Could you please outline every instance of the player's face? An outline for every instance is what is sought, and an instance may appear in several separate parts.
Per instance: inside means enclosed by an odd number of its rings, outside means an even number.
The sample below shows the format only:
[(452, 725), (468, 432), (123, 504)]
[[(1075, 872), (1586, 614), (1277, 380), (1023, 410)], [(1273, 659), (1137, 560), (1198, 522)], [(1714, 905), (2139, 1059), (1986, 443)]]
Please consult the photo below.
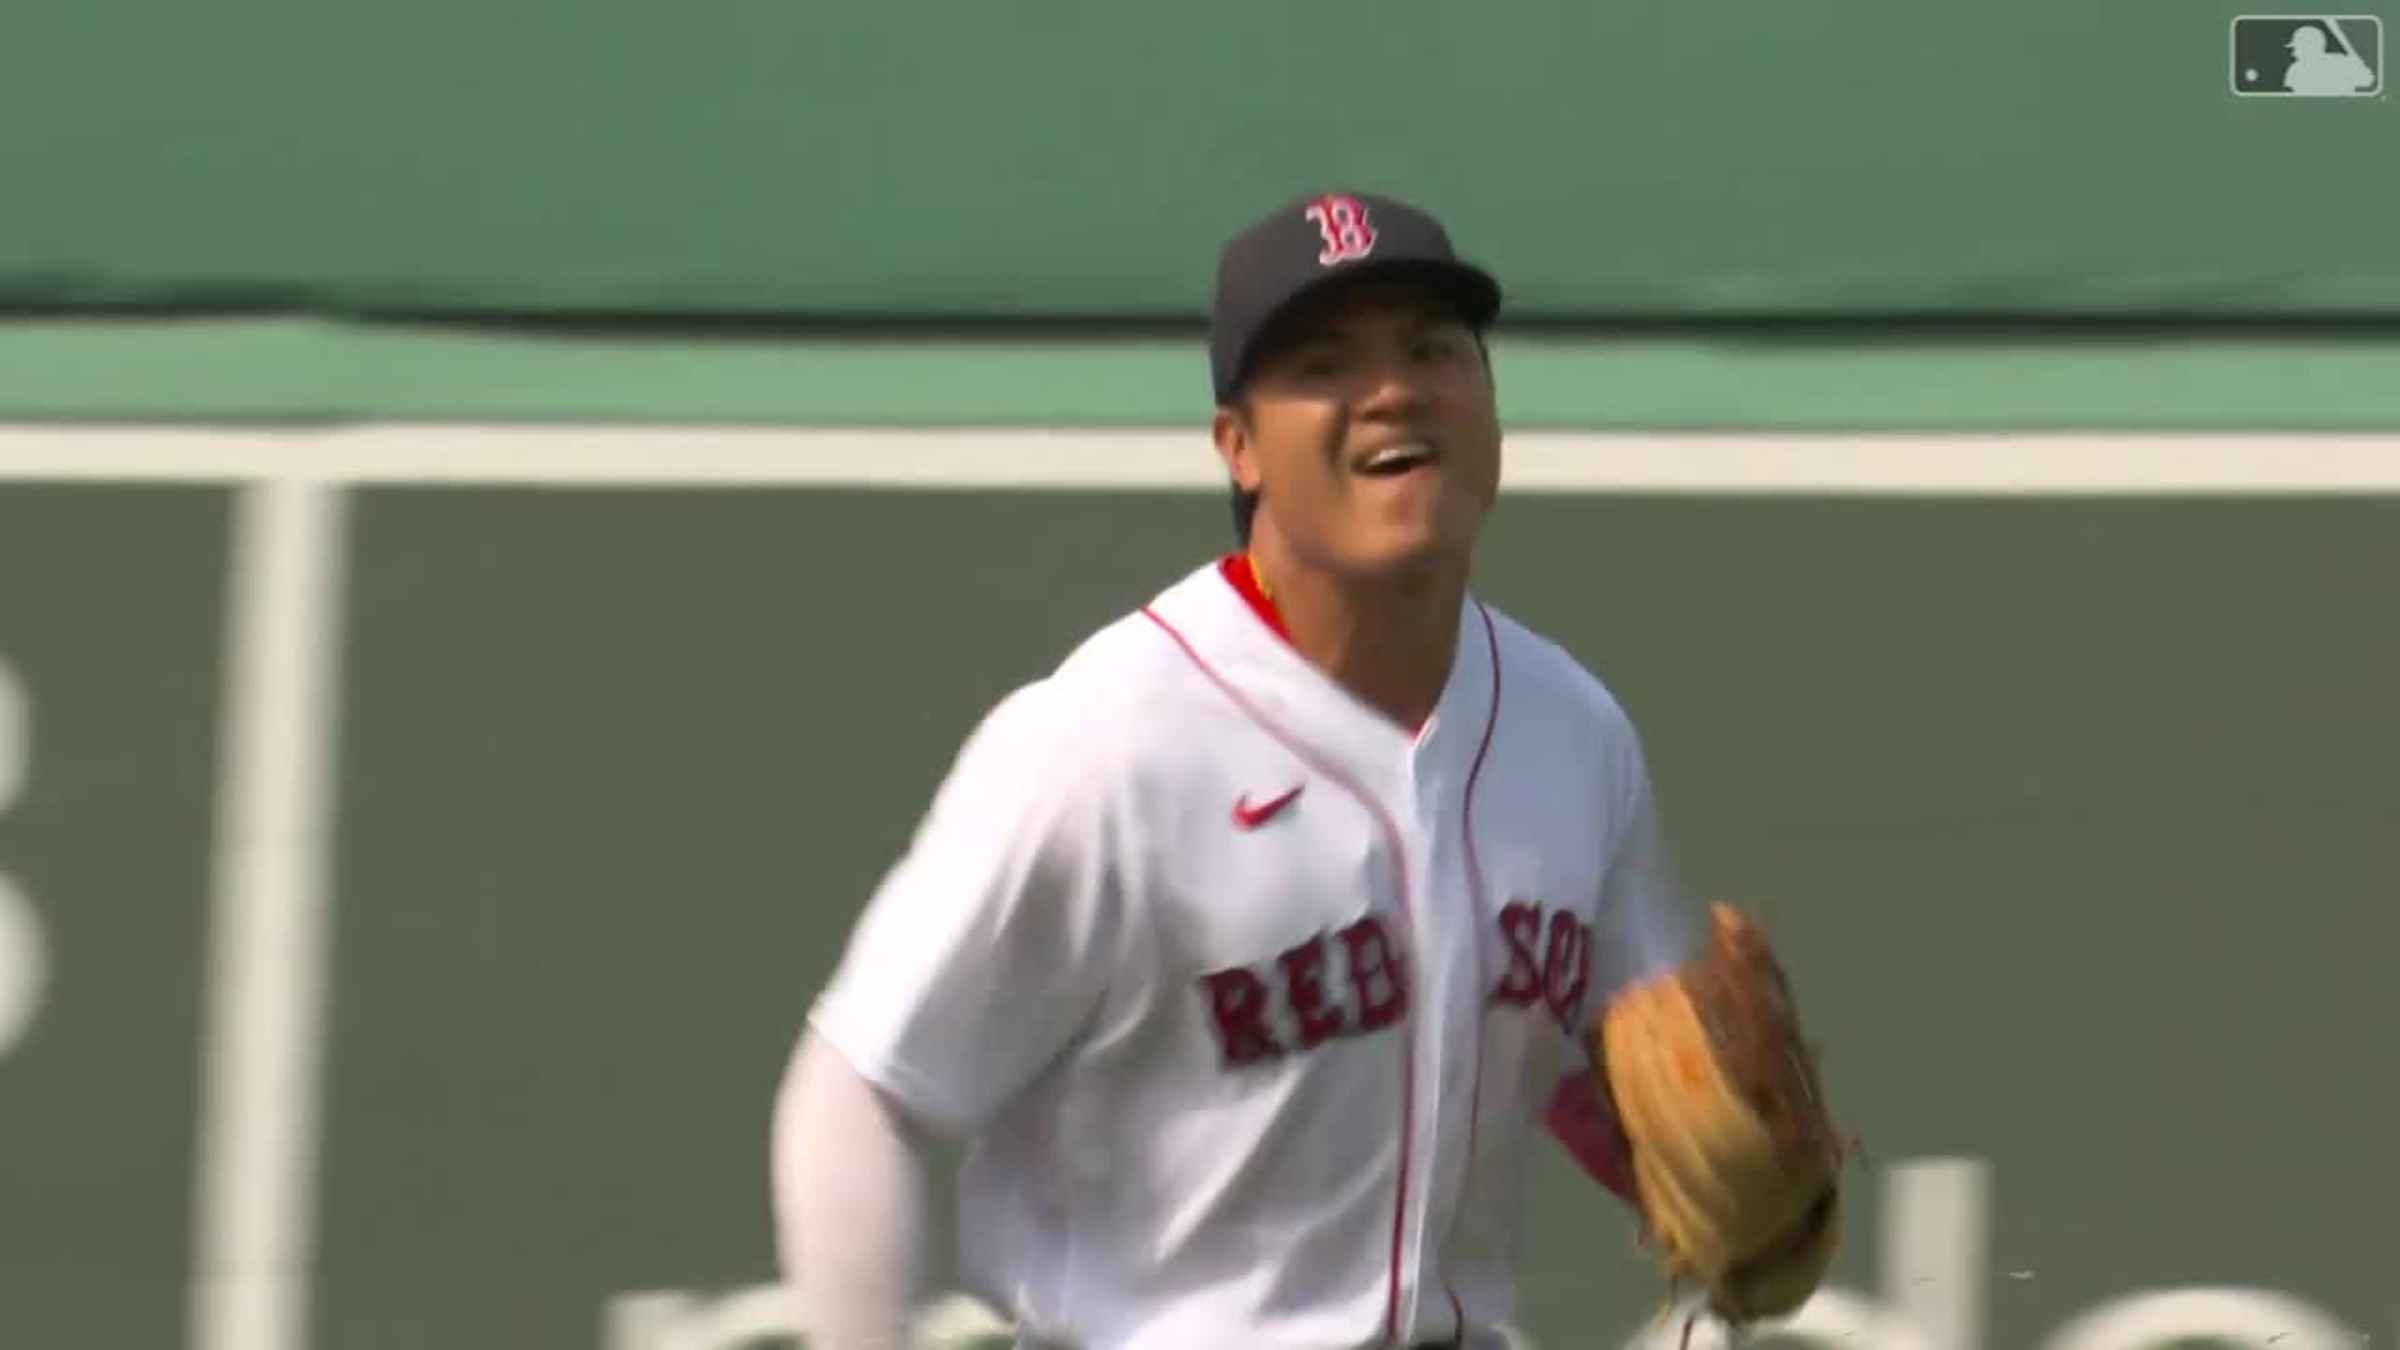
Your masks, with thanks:
[(1257, 531), (1273, 531), (1300, 562), (1330, 570), (1366, 575), (1443, 559), (1463, 563), (1498, 487), (1500, 437), (1491, 374), (1475, 333), (1438, 300), (1408, 286), (1377, 285), (1346, 290), (1292, 319), (1254, 368), (1241, 409), (1218, 412), (1215, 439), (1237, 484), (1262, 494)]

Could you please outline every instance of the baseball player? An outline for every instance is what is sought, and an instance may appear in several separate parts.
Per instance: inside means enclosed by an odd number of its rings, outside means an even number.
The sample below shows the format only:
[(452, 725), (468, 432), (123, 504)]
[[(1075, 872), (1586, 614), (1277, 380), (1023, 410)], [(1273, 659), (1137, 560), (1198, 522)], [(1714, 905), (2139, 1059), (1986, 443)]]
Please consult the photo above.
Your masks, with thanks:
[(775, 1108), (773, 1169), (778, 1238), (789, 1279), (804, 1290), (818, 1350), (899, 1347), (925, 1254), (928, 1139), (971, 1140), (958, 1188), (961, 1275), (1036, 1347), (1492, 1347), (1511, 1311), (1529, 1138), (1545, 1127), (1620, 1195), (1633, 1196), (1624, 1143), (1591, 1081), (1590, 1016), (1611, 991), (1688, 957), (1701, 929), (1676, 896), (1643, 751), (1624, 709), (1577, 660), (1470, 592), (1470, 560), (1499, 481), (1501, 439), (1484, 336), (1501, 291), (1422, 210), (1379, 196), (1333, 194), (1282, 205), (1224, 246), (1212, 311), (1213, 439), (1233, 484), (1239, 549), (1196, 566), (992, 708), (959, 751), (910, 844), (872, 897), (797, 1046)]

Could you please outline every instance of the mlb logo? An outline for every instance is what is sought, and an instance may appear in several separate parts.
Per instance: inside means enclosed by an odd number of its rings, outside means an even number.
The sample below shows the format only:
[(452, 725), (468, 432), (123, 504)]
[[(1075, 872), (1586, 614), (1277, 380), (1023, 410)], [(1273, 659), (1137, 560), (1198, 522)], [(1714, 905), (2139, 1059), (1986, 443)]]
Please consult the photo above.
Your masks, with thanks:
[(2235, 17), (2231, 35), (2231, 91), (2238, 96), (2301, 97), (2372, 97), (2383, 91), (2383, 33), (2381, 20), (2373, 15), (2279, 15)]

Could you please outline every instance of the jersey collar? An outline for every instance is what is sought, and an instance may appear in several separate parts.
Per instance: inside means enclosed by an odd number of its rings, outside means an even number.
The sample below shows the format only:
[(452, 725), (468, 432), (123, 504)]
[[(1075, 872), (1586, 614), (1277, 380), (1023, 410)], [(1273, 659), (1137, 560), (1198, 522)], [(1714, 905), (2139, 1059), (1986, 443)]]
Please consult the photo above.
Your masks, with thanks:
[(1272, 645), (1289, 664), (1373, 722), (1422, 746), (1429, 731), (1447, 715), (1456, 720), (1455, 704), (1473, 701), (1492, 680), (1482, 622), (1470, 621), (1480, 606), (1470, 594), (1462, 604), (1458, 643), (1450, 678), (1428, 719), (1413, 728), (1401, 727), (1347, 692), (1305, 658), (1293, 643), (1280, 610), (1262, 584), (1246, 553), (1235, 552), (1221, 556), (1213, 568), (1253, 619), (1276, 638)]

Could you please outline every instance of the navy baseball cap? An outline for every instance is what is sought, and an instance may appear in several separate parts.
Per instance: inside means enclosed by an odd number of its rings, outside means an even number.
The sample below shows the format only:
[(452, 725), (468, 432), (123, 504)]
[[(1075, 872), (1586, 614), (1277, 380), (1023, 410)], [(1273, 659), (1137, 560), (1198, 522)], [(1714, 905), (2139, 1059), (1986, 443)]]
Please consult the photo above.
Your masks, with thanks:
[(1428, 213), (1390, 197), (1361, 193), (1327, 193), (1298, 198), (1276, 209), (1227, 242), (1220, 255), (1210, 319), (1212, 380), (1217, 403), (1230, 403), (1247, 375), (1263, 335), (1296, 303), (1336, 283), (1376, 277), (1421, 283), (1447, 298), (1470, 325), (1481, 331), (1498, 315), (1501, 289), (1488, 272), (1459, 258), (1445, 229)]

